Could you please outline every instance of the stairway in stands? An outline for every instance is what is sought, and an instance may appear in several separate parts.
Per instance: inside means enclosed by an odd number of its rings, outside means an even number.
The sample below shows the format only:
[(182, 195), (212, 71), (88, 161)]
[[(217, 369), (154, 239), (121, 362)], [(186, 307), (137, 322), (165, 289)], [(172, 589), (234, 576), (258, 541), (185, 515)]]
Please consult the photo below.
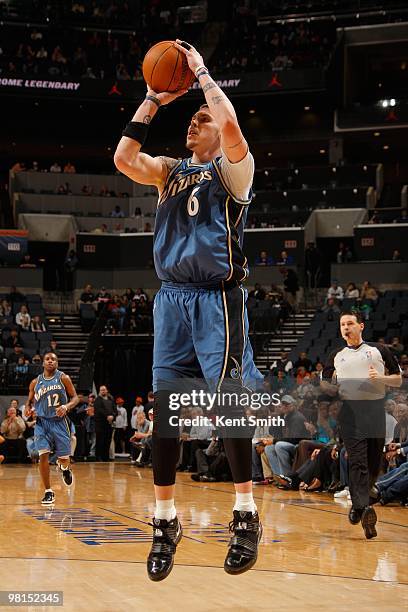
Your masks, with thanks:
[[(280, 351), (287, 351), (289, 355), (293, 349), (296, 355), (296, 346), (299, 340), (310, 326), (315, 313), (315, 309), (301, 309), (296, 314), (292, 314), (271, 337), (264, 345), (263, 349), (259, 351), (255, 361), (257, 366), (261, 372), (266, 372), (272, 363), (280, 357)], [(293, 360), (294, 355), (290, 356)]]
[(77, 385), (81, 358), (87, 343), (89, 334), (82, 332), (80, 324), (79, 314), (73, 312), (65, 314), (57, 312), (48, 312), (47, 315), (49, 331), (51, 331), (54, 339), (58, 342), (57, 346), (59, 361), (59, 368), (64, 372), (70, 376), (74, 384)]

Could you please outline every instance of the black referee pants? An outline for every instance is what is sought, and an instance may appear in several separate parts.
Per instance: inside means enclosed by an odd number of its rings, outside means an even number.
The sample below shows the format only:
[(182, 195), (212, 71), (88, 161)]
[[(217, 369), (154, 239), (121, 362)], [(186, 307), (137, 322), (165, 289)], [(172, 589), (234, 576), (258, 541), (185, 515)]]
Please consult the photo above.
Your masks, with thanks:
[(385, 438), (385, 419), (384, 400), (369, 400), (367, 401), (354, 401), (344, 402), (339, 416), (340, 430), (348, 457), (349, 487), (353, 507), (358, 511), (369, 505), (370, 490), (377, 478), (380, 469)]

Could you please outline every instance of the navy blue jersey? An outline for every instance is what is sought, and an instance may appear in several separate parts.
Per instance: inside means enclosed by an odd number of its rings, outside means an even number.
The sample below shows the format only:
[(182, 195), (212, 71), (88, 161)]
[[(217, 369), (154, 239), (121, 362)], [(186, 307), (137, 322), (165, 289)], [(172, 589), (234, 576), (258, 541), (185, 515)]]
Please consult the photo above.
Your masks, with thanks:
[(56, 370), (53, 377), (49, 379), (42, 374), (38, 376), (34, 389), (34, 408), (38, 417), (47, 418), (64, 418), (56, 416), (56, 410), (58, 406), (65, 405), (68, 401), (68, 399), (65, 387), (61, 379), (63, 372)]
[(252, 191), (246, 201), (237, 200), (229, 190), (222, 177), (219, 165), (220, 158), (204, 164), (194, 164), (190, 158), (180, 161), (170, 172), (159, 200), (156, 217), (154, 241), (154, 259), (157, 275), (163, 281), (182, 283), (206, 283), (232, 280), (243, 281), (248, 275), (247, 261), (242, 250), (244, 229), (247, 213), (247, 207), (252, 197)]

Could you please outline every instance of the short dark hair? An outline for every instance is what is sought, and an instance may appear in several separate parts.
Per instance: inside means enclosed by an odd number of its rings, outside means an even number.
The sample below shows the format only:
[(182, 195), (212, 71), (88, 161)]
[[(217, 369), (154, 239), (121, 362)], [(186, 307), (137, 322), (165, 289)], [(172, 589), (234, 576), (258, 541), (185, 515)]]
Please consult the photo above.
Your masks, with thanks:
[(45, 359), (47, 355), (53, 355), (57, 360), (58, 362), (58, 356), (52, 351), (48, 351), (44, 353), (43, 358), (44, 359)]
[(341, 312), (340, 316), (340, 320), (342, 316), (355, 316), (358, 323), (363, 323), (364, 319), (362, 313), (357, 310), (349, 309)]

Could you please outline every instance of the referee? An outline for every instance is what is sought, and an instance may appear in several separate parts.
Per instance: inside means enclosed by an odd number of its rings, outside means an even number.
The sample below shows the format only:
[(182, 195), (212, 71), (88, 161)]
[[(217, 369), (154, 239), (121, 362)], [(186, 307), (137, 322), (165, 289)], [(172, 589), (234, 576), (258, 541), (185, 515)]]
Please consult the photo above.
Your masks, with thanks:
[(349, 486), (352, 503), (348, 518), (353, 525), (361, 522), (367, 540), (377, 536), (375, 525), (378, 519), (374, 509), (370, 504), (370, 491), (375, 482), (380, 468), (385, 438), (385, 418), (384, 397), (387, 386), (398, 387), (402, 384), (402, 376), (397, 360), (388, 348), (376, 343), (368, 343), (363, 340), (362, 335), (364, 327), (360, 313), (352, 312), (343, 312), (340, 317), (340, 332), (347, 345), (334, 351), (330, 355), (322, 373), (322, 386), (328, 389), (328, 383), (336, 384), (343, 403), (338, 419), (342, 438), (348, 455), (349, 477)]

